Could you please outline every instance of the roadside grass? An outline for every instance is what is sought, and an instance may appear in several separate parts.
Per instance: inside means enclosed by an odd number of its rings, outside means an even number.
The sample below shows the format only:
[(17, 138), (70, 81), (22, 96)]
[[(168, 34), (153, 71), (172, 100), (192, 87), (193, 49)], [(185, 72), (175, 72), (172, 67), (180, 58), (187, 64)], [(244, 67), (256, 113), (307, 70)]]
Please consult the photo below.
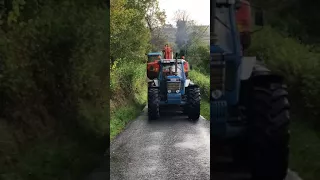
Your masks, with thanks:
[(315, 128), (314, 124), (304, 120), (303, 116), (297, 115), (293, 115), (291, 125), (290, 154), (289, 165), (292, 170), (298, 173), (300, 177), (304, 180), (313, 180), (320, 179), (320, 131)]
[(124, 129), (128, 122), (134, 119), (139, 115), (145, 104), (137, 104), (133, 102), (131, 102), (127, 104), (127, 105), (116, 110), (111, 114), (110, 133), (110, 139), (111, 141)]
[(135, 119), (139, 114), (143, 108), (146, 104), (147, 100), (147, 94), (146, 71), (146, 65), (127, 61), (127, 63), (122, 64), (118, 65), (116, 62), (111, 68), (111, 85), (110, 83), (112, 93), (110, 105), (110, 141), (112, 141), (126, 126), (129, 121)]
[(206, 120), (210, 120), (210, 105), (209, 100), (208, 100), (204, 98), (203, 100), (202, 98), (201, 107), (201, 114)]

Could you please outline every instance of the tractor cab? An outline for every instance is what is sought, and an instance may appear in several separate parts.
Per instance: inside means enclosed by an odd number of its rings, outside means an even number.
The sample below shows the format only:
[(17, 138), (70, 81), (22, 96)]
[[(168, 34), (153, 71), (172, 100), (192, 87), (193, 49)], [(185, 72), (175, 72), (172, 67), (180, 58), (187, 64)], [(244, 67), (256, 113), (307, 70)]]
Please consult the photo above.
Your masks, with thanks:
[(148, 63), (153, 62), (157, 60), (160, 60), (162, 57), (162, 53), (160, 52), (152, 52), (154, 53), (150, 53), (146, 54), (148, 59)]

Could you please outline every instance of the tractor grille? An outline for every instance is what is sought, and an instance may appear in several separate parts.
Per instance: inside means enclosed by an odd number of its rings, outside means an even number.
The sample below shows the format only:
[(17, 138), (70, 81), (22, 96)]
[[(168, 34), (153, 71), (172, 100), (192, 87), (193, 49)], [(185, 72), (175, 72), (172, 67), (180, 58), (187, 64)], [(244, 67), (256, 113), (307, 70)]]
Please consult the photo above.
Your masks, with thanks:
[(169, 91), (170, 90), (172, 92), (176, 92), (176, 90), (180, 90), (180, 88), (181, 82), (167, 82), (167, 90)]
[(216, 90), (216, 89), (220, 90), (224, 90), (224, 86), (225, 70), (225, 62), (222, 60), (217, 59), (220, 58), (221, 58), (221, 54), (220, 57), (216, 54), (211, 54), (211, 57), (215, 60), (211, 60), (210, 75), (210, 84), (211, 90)]

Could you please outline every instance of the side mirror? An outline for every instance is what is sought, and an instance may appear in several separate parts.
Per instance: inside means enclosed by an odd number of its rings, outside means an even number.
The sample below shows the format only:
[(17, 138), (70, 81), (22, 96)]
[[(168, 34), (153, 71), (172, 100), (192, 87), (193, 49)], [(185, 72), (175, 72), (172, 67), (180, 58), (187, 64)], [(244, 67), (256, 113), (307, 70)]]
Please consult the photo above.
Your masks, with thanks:
[(264, 26), (264, 12), (261, 10), (257, 10), (255, 13), (255, 18), (254, 16), (255, 20), (255, 25), (260, 26)]

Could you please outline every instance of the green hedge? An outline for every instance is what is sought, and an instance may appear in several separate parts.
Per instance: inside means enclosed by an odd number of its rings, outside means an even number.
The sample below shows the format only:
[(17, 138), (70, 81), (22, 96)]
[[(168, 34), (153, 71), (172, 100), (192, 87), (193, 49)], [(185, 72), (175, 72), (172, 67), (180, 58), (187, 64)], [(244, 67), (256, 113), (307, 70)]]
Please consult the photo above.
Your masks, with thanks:
[[(147, 101), (147, 89), (146, 68), (146, 64), (134, 63), (138, 61), (127, 61), (122, 59), (115, 62), (115, 64), (111, 68), (111, 81), (110, 85), (112, 93), (111, 100), (111, 106), (110, 137), (111, 141), (125, 126), (129, 121), (135, 119), (140, 112)], [(128, 62), (126, 63), (118, 64), (118, 62)]]
[[(0, 143), (0, 168), (0, 179), (49, 179), (78, 179), (87, 173), (96, 165), (98, 157), (102, 155), (107, 143), (105, 137), (108, 133), (108, 117), (109, 99), (107, 98), (109, 89), (109, 71), (107, 58), (108, 56), (108, 18), (106, 14), (106, 7), (92, 3), (87, 4), (82, 1), (48, 1), (38, 4), (36, 15), (30, 13), (28, 18), (21, 16), (18, 22), (8, 27), (6, 32), (0, 30), (0, 91), (1, 97), (0, 112), (0, 126), (1, 130)], [(25, 4), (32, 6), (29, 2)]]
[(320, 66), (319, 64), (320, 54), (311, 51), (311, 48), (306, 45), (301, 44), (298, 40), (288, 37), (269, 27), (265, 27), (264, 29), (253, 36), (253, 43), (249, 51), (252, 55), (256, 55), (265, 61), (269, 68), (274, 71), (283, 75), (285, 78), (289, 87), (292, 96), (291, 98), (294, 102), (301, 103), (314, 115), (318, 115), (318, 110), (320, 107), (320, 99), (318, 98), (320, 95)]

